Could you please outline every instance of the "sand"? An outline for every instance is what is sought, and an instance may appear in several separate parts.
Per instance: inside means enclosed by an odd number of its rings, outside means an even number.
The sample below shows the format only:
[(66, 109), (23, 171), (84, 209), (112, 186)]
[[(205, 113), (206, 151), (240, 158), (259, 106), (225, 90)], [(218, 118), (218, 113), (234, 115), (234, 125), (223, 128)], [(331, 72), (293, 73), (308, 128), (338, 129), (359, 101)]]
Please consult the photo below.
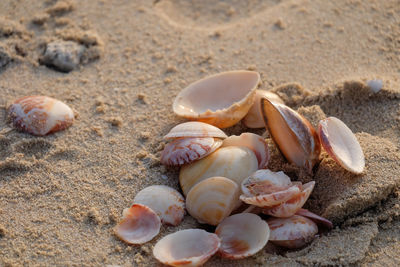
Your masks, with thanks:
[[(185, 120), (173, 115), (172, 102), (179, 91), (192, 82), (211, 74), (229, 70), (244, 69), (259, 71), (263, 80), (258, 88), (277, 92), (287, 104), (306, 116), (315, 125), (322, 117), (335, 116), (341, 119), (355, 132), (366, 156), (366, 169), (362, 175), (353, 175), (342, 169), (323, 151), (320, 163), (310, 175), (286, 162), (267, 135), (273, 157), (269, 166), (273, 170), (284, 170), (293, 180), (316, 181), (316, 187), (307, 205), (309, 209), (334, 221), (335, 229), (315, 239), (312, 244), (298, 251), (283, 251), (269, 245), (255, 256), (239, 261), (230, 261), (213, 257), (205, 266), (234, 266), (275, 265), (284, 266), (321, 265), (400, 266), (400, 174), (400, 14), (400, 2), (396, 0), (372, 1), (344, 0), (333, 1), (317, 0), (274, 0), (186, 1), (182, 0), (134, 1), (1, 0), (0, 7), (0, 266), (153, 266), (157, 264), (152, 255), (152, 248), (157, 240), (177, 230), (201, 226), (188, 215), (179, 227), (162, 227), (160, 235), (144, 246), (128, 246), (115, 236), (112, 229), (121, 218), (123, 209), (130, 206), (136, 193), (148, 185), (163, 184), (178, 188), (178, 169), (163, 167), (158, 160), (165, 143), (162, 137), (175, 125)], [(76, 112), (76, 121), (70, 129), (44, 137), (36, 137), (13, 130), (6, 117), (6, 108), (15, 98), (33, 94), (49, 95), (65, 102)], [(77, 60), (71, 71), (63, 72), (42, 60), (47, 44), (62, 41), (74, 42)], [(229, 135), (247, 131), (264, 134), (264, 129), (250, 130), (240, 124), (225, 130)], [(366, 84), (371, 79), (383, 80), (383, 89), (374, 94)]]

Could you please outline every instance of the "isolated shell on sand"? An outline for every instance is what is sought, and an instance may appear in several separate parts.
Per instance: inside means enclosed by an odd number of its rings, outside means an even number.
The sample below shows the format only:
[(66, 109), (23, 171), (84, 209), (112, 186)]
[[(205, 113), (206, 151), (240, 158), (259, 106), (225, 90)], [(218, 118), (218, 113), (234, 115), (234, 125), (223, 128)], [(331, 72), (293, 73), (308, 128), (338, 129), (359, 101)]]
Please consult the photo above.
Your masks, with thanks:
[(222, 147), (233, 146), (243, 146), (248, 148), (252, 150), (255, 154), (257, 158), (258, 162), (258, 168), (266, 168), (270, 157), (269, 152), (268, 145), (265, 140), (265, 139), (258, 135), (251, 133), (243, 133), (239, 136), (230, 136), (223, 141)]
[(186, 122), (177, 125), (171, 129), (169, 133), (163, 137), (166, 139), (182, 138), (197, 137), (210, 137), (219, 138), (223, 139), (228, 137), (223, 131), (216, 127), (212, 125), (206, 123), (200, 122)]
[(153, 250), (153, 254), (156, 259), (162, 263), (171, 266), (177, 266), (181, 267), (190, 266), (199, 266), (203, 264), (213, 255), (217, 252), (220, 246), (220, 239), (216, 234), (210, 233), (200, 229), (186, 229), (167, 235), (157, 242)]
[(69, 106), (62, 102), (53, 98), (45, 96), (26, 96), (15, 101), (8, 109), (8, 114), (15, 128), (17, 129), (34, 135), (43, 136), (47, 134), (65, 129), (72, 125), (74, 118), (73, 112)]
[(216, 126), (220, 128), (226, 128), (234, 125), (244, 117), (254, 102), (254, 98), (257, 86), (260, 80), (260, 76), (257, 72), (247, 71), (229, 71), (206, 77), (189, 85), (178, 94), (173, 104), (173, 111), (179, 116), (192, 120), (205, 122)]
[(213, 177), (202, 181), (195, 185), (189, 192), (186, 199), (186, 207), (189, 214), (201, 223), (206, 223), (212, 225), (217, 225), (232, 212), (236, 205), (239, 194), (239, 188), (237, 184), (228, 178), (222, 177)]
[(330, 117), (320, 121), (319, 124), (318, 131), (321, 143), (324, 148), (331, 157), (340, 165), (347, 170), (354, 173), (359, 174), (363, 172), (365, 165), (365, 161), (363, 152), (361, 147), (357, 139), (353, 133), (345, 123), (338, 119), (334, 117)]
[(257, 215), (249, 213), (240, 213), (228, 217), (221, 222), (216, 228), (215, 232), (221, 240), (221, 245), (219, 251), (219, 253), (222, 257), (232, 259), (240, 259), (254, 255), (265, 246), (269, 238), (270, 231), (267, 223)]
[(280, 104), (274, 104), (266, 98), (261, 98), (261, 107), (264, 120), (267, 127), (275, 143), (288, 161), (297, 165), (298, 166), (305, 167), (310, 173), (315, 163), (319, 160), (320, 149), (320, 142), (317, 134), (312, 125), (301, 115), (287, 106)]
[(256, 94), (254, 103), (247, 114), (243, 119), (242, 121), (245, 126), (249, 128), (261, 128), (265, 127), (264, 121), (261, 112), (261, 108), (260, 104), (262, 96), (263, 97), (265, 97), (274, 103), (284, 104), (284, 101), (276, 94), (269, 91), (263, 90), (256, 90)]
[(130, 209), (124, 210), (123, 214), (124, 218), (114, 229), (115, 234), (122, 240), (130, 244), (142, 244), (147, 242), (154, 238), (159, 233), (161, 225), (160, 219), (154, 211), (148, 207), (140, 204), (133, 204)]
[(185, 212), (184, 198), (178, 191), (170, 187), (163, 185), (153, 185), (143, 189), (136, 195), (134, 199), (134, 203), (144, 205), (152, 209), (160, 218), (162, 223), (176, 226), (180, 224), (183, 219)]

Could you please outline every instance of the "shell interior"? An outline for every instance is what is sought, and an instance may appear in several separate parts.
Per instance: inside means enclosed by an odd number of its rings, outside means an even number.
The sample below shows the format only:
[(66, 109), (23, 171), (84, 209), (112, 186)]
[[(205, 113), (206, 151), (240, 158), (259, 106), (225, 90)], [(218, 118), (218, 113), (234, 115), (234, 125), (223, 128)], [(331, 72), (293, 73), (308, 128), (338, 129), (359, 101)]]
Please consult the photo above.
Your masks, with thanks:
[(331, 229), (333, 228), (333, 223), (327, 219), (320, 216), (306, 209), (302, 209), (301, 207), (296, 213), (296, 215), (298, 215), (309, 218), (310, 219), (319, 225), (325, 226), (326, 228)]

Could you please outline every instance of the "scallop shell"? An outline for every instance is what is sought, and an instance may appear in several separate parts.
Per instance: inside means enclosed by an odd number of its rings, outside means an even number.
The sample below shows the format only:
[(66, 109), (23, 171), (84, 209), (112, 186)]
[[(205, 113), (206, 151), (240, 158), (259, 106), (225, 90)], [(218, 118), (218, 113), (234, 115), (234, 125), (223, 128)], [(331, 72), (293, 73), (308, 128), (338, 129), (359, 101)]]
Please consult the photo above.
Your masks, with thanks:
[(314, 165), (319, 160), (320, 148), (320, 142), (317, 134), (312, 125), (302, 116), (287, 106), (280, 104), (274, 104), (264, 97), (261, 101), (262, 112), (264, 120), (273, 139), (281, 151), (288, 161), (300, 167), (305, 167), (310, 173)]
[(192, 120), (205, 122), (216, 126), (220, 128), (226, 128), (232, 126), (242, 119), (247, 113), (250, 108), (253, 104), (257, 86), (260, 80), (260, 76), (257, 72), (245, 71), (229, 71), (210, 76), (195, 82), (191, 84), (180, 92), (173, 103), (173, 111), (179, 116)]
[(169, 133), (163, 137), (166, 139), (182, 138), (195, 137), (210, 137), (219, 138), (223, 139), (228, 137), (223, 131), (216, 127), (212, 125), (206, 123), (200, 122), (186, 122), (177, 125), (171, 129)]
[(163, 185), (153, 185), (143, 189), (136, 195), (134, 199), (134, 203), (144, 205), (152, 209), (160, 218), (162, 223), (176, 226), (180, 224), (183, 219), (185, 212), (184, 198), (178, 191), (170, 187)]
[(22, 131), (35, 135), (41, 136), (65, 129), (72, 125), (74, 118), (73, 112), (69, 106), (62, 102), (53, 98), (45, 96), (26, 96), (15, 101), (8, 109), (9, 116), (15, 128)]
[(330, 117), (320, 121), (318, 129), (320, 140), (322, 145), (329, 155), (340, 165), (347, 170), (354, 173), (359, 174), (363, 172), (365, 165), (365, 161), (363, 152), (361, 147), (355, 136), (348, 126), (340, 120), (334, 117)]
[(243, 119), (242, 121), (245, 126), (249, 128), (261, 128), (265, 127), (264, 121), (262, 116), (260, 103), (262, 97), (265, 97), (274, 103), (284, 104), (284, 101), (276, 94), (269, 91), (261, 90), (256, 90), (256, 94), (254, 103), (247, 114)]
[(255, 154), (257, 158), (258, 162), (258, 168), (266, 168), (269, 160), (269, 152), (268, 145), (265, 140), (265, 139), (258, 135), (251, 133), (243, 133), (239, 136), (230, 136), (223, 141), (222, 147), (231, 146), (243, 146), (248, 148), (252, 150)]
[(154, 211), (148, 207), (140, 204), (133, 204), (132, 207), (127, 210), (124, 210), (124, 218), (114, 229), (115, 234), (122, 240), (130, 244), (142, 244), (147, 242), (154, 238), (159, 233), (161, 225), (160, 219)]
[(239, 213), (225, 218), (216, 228), (215, 232), (221, 240), (221, 245), (219, 251), (219, 253), (222, 257), (232, 259), (240, 259), (254, 255), (264, 247), (268, 241), (270, 232), (269, 229), (268, 224), (257, 215), (249, 213)]
[(270, 232), (269, 240), (275, 244), (283, 247), (292, 248), (300, 248), (309, 243), (313, 240), (315, 236), (318, 232), (318, 228), (316, 224), (311, 220), (299, 215), (295, 215), (289, 218), (273, 218), (266, 220), (269, 226)]
[(156, 259), (162, 263), (170, 266), (189, 267), (202, 265), (213, 255), (217, 252), (220, 246), (220, 240), (216, 234), (210, 233), (200, 229), (186, 229), (167, 235), (157, 242), (153, 250), (153, 254)]
[(231, 146), (229, 147), (220, 148), (210, 155), (191, 164), (182, 166), (179, 176), (180, 185), (185, 196), (194, 185), (203, 180), (211, 177), (220, 176), (228, 178), (235, 181), (239, 186), (243, 180), (258, 169), (258, 161), (254, 153), (249, 149), (245, 147), (239, 147)]
[(329, 229), (332, 229), (333, 227), (333, 223), (325, 218), (322, 217), (306, 209), (304, 209), (300, 208), (296, 213), (296, 215), (298, 215), (309, 218), (317, 224), (324, 226)]

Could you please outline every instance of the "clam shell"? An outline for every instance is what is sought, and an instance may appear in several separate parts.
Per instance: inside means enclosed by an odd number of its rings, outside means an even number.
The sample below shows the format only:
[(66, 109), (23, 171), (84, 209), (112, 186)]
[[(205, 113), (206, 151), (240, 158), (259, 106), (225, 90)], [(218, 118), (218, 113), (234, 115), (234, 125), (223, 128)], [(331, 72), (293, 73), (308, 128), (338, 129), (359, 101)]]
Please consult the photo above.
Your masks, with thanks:
[(253, 104), (257, 86), (260, 80), (260, 76), (257, 72), (245, 71), (229, 71), (210, 76), (195, 82), (191, 84), (180, 92), (173, 103), (173, 111), (179, 116), (193, 120), (205, 122), (216, 126), (220, 128), (226, 128), (235, 124), (243, 118)]
[(234, 181), (239, 185), (241, 184), (243, 180), (258, 169), (258, 161), (254, 153), (249, 149), (245, 147), (240, 147), (230, 146), (228, 147), (220, 148), (210, 155), (191, 164), (182, 166), (179, 176), (180, 185), (185, 196), (194, 185), (203, 180), (211, 177), (220, 176), (228, 178)]
[(329, 229), (332, 229), (333, 227), (333, 223), (325, 218), (322, 217), (306, 209), (302, 209), (301, 207), (296, 213), (296, 215), (298, 215), (309, 218), (317, 224), (322, 225)]
[(239, 213), (225, 218), (216, 228), (215, 232), (221, 240), (221, 245), (219, 251), (219, 253), (222, 257), (232, 259), (240, 259), (254, 255), (264, 247), (268, 241), (270, 232), (269, 229), (268, 224), (257, 215), (249, 213)]
[(169, 165), (178, 166), (185, 164), (187, 164), (202, 158), (210, 154), (222, 145), (222, 140), (210, 137), (205, 138), (182, 138), (176, 139), (170, 143), (166, 145), (161, 155), (161, 163), (165, 165)]
[(15, 128), (28, 133), (39, 136), (43, 136), (47, 134), (65, 129), (72, 125), (74, 118), (73, 112), (69, 106), (62, 102), (53, 98), (45, 96), (26, 96), (15, 101), (8, 109), (8, 114)]
[(186, 122), (177, 125), (171, 129), (169, 133), (163, 137), (166, 139), (182, 138), (195, 137), (210, 137), (219, 138), (223, 139), (228, 137), (223, 131), (216, 127), (212, 125), (206, 123), (200, 122)]
[(180, 224), (183, 219), (185, 212), (185, 201), (182, 195), (176, 190), (170, 187), (163, 185), (153, 185), (143, 189), (136, 195), (134, 199), (134, 203), (144, 205), (152, 209), (160, 218), (162, 223), (176, 226)]
[(269, 240), (277, 245), (289, 248), (298, 248), (302, 247), (313, 240), (315, 236), (318, 232), (318, 228), (316, 224), (311, 220), (299, 215), (295, 215), (288, 218), (272, 218), (267, 220), (270, 230), (270, 236)]
[(124, 210), (124, 218), (114, 229), (115, 234), (122, 240), (130, 244), (142, 244), (147, 242), (154, 238), (159, 233), (161, 225), (160, 219), (154, 211), (148, 207), (140, 204), (133, 204), (132, 207), (127, 210)]
[(248, 148), (252, 150), (255, 154), (257, 158), (258, 162), (258, 168), (266, 168), (269, 160), (269, 152), (268, 145), (265, 140), (265, 139), (258, 135), (251, 133), (243, 133), (239, 136), (230, 136), (223, 141), (222, 147), (233, 146), (243, 146)]
[(162, 263), (171, 266), (199, 266), (203, 264), (213, 255), (217, 252), (220, 246), (220, 240), (216, 234), (210, 233), (200, 229), (186, 229), (167, 235), (157, 242), (153, 250), (153, 254), (156, 259)]
[(237, 184), (228, 178), (222, 177), (213, 177), (204, 180), (195, 185), (189, 192), (186, 199), (186, 207), (189, 214), (201, 223), (206, 223), (212, 225), (217, 225), (232, 212), (236, 205), (239, 194), (239, 188)]
[(283, 190), (280, 190), (276, 192), (267, 194), (263, 194), (255, 196), (251, 196), (241, 195), (240, 198), (243, 202), (260, 207), (269, 207), (273, 206), (278, 205), (290, 199), (294, 196), (298, 195), (301, 191), (300, 192), (299, 186), (295, 185)]
[(334, 117), (330, 117), (320, 121), (318, 129), (320, 140), (322, 145), (329, 155), (340, 165), (347, 170), (354, 173), (358, 174), (363, 172), (365, 165), (365, 161), (363, 152), (361, 147), (355, 136), (352, 132), (347, 125), (340, 120)]
[(293, 163), (298, 166), (304, 167), (311, 172), (314, 165), (319, 160), (320, 148), (320, 142), (317, 134), (312, 125), (302, 116), (287, 106), (280, 104), (274, 104), (266, 98), (262, 98), (261, 103), (263, 118), (274, 141), (280, 150), (289, 162)]
[(244, 117), (242, 121), (245, 126), (249, 128), (261, 128), (265, 127), (264, 121), (262, 116), (260, 102), (262, 97), (268, 98), (271, 102), (275, 103), (284, 104), (284, 101), (276, 94), (268, 91), (262, 90), (256, 90), (256, 94), (254, 103), (245, 117)]

